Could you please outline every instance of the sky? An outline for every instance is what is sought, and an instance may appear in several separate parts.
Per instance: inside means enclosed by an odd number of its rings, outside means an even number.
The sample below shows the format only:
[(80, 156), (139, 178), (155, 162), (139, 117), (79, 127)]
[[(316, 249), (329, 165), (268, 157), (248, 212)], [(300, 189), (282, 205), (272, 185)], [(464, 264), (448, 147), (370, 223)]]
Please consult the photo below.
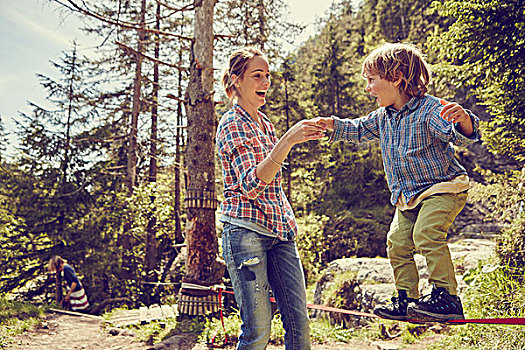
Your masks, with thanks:
[[(51, 66), (50, 61), (59, 61), (62, 52), (71, 50), (73, 40), (77, 41), (79, 53), (87, 55), (90, 49), (95, 45), (95, 41), (80, 31), (82, 23), (76, 16), (69, 14), (56, 4), (46, 0), (0, 0), (0, 116), (7, 130), (11, 132), (14, 128), (13, 118), (19, 119), (20, 112), (27, 114), (31, 114), (31, 109), (28, 105), (28, 100), (46, 107), (44, 92), (38, 81), (36, 74), (55, 76), (57, 71)], [(291, 8), (288, 17), (290, 21), (307, 25), (305, 30), (298, 40), (303, 41), (314, 33), (315, 28), (314, 24), (317, 18), (322, 17), (332, 2), (328, 0), (285, 0)], [(8, 148), (8, 154), (12, 153), (14, 149)]]

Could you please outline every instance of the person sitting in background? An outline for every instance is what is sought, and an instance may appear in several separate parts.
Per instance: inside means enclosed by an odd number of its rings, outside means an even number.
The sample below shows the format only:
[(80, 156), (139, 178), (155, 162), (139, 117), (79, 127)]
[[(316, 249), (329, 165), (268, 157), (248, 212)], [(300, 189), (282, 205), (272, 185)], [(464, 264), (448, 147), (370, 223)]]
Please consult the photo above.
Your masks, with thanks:
[(66, 295), (62, 301), (62, 306), (74, 311), (81, 311), (85, 310), (90, 306), (85, 291), (76, 274), (74, 269), (60, 256), (56, 255), (51, 258), (49, 262), (48, 269), (49, 271), (54, 273), (58, 272), (62, 272), (68, 288)]

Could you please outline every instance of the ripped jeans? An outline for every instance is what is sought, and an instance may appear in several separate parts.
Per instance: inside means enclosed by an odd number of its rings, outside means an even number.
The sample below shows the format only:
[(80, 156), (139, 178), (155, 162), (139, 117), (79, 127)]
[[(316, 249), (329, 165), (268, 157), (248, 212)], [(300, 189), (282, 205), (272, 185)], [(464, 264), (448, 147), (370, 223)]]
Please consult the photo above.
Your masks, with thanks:
[(266, 349), (270, 335), (272, 314), (269, 291), (270, 287), (278, 305), (285, 332), (284, 342), (286, 350), (310, 350), (309, 320), (306, 307), (306, 296), (304, 274), (295, 241), (282, 241), (276, 238), (259, 234), (248, 229), (226, 223), (224, 227), (222, 242), (224, 258), (231, 278), (237, 303), (239, 305), (242, 323), (237, 350), (248, 350)]

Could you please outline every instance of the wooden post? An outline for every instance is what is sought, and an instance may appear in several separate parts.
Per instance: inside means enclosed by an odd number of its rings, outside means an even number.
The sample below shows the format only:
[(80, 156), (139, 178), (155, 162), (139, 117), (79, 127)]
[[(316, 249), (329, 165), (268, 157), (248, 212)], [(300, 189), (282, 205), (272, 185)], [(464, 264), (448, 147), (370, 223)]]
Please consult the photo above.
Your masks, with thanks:
[(62, 300), (63, 296), (62, 279), (61, 272), (57, 270), (55, 274), (55, 281), (56, 285), (55, 296), (55, 300), (57, 304), (57, 305), (61, 305)]

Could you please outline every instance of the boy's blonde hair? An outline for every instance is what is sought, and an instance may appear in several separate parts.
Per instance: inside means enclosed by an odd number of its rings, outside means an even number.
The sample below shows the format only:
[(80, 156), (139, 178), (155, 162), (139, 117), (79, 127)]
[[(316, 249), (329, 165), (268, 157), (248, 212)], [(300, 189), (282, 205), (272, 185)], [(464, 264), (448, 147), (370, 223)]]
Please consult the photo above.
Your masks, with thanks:
[(236, 97), (236, 89), (233, 81), (231, 77), (235, 75), (242, 78), (247, 68), (248, 63), (253, 57), (257, 56), (261, 56), (266, 59), (265, 55), (260, 49), (253, 47), (244, 47), (233, 52), (230, 56), (228, 64), (223, 73), (222, 82), (223, 87), (227, 95), (230, 100)]
[(363, 64), (362, 75), (371, 74), (378, 74), (381, 78), (392, 82), (397, 81), (401, 76), (401, 83), (399, 87), (400, 94), (405, 94), (411, 97), (422, 97), (428, 90), (428, 86), (431, 76), (430, 70), (420, 50), (415, 46), (410, 44), (394, 43), (387, 43), (373, 51), (367, 56)]

